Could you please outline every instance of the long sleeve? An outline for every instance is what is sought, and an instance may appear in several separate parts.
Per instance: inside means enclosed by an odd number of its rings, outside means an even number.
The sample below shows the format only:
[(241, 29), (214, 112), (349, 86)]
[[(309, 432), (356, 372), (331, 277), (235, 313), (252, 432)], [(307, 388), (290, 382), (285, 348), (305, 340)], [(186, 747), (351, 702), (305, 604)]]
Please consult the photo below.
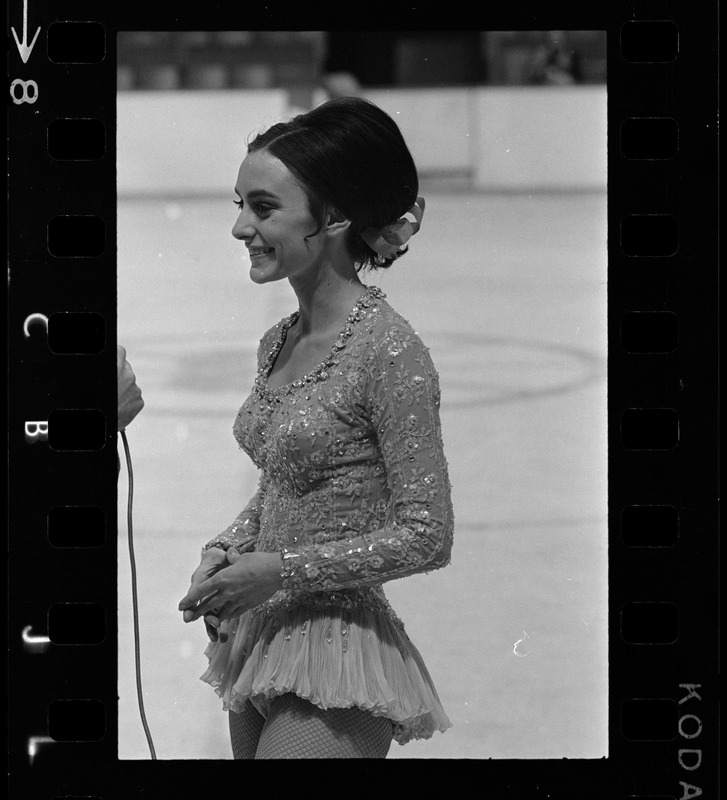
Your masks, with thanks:
[(449, 563), (453, 533), (453, 514), (447, 464), (443, 450), (439, 412), (439, 387), (437, 374), (428, 352), (417, 335), (408, 327), (393, 324), (372, 345), (366, 360), (367, 380), (367, 412), (383, 458), (389, 494), (389, 514), (386, 526), (353, 537), (325, 544), (306, 545), (283, 550), (284, 588), (306, 592), (327, 591), (376, 585), (393, 579), (441, 567)]

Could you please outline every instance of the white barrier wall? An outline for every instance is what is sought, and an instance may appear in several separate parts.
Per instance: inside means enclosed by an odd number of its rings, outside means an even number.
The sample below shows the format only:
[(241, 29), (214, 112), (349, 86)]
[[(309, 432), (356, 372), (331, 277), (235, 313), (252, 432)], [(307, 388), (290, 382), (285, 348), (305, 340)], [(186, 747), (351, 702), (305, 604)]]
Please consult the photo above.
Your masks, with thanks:
[(580, 87), (520, 87), (494, 88), (477, 91), (476, 110), (476, 155), (473, 161), (474, 186), (489, 190), (600, 190), (606, 187), (607, 161), (607, 111), (605, 86), (584, 86)]
[[(606, 189), (606, 87), (601, 85), (570, 87), (495, 87), (367, 91), (366, 96), (387, 111), (399, 124), (422, 174), (471, 174), (474, 187), (487, 191), (602, 190)], [(168, 92), (123, 92), (118, 95), (117, 161), (119, 194), (230, 193), (249, 134), (296, 113), (286, 105), (287, 95), (283, 90), (227, 91), (184, 91)]]
[(251, 132), (261, 130), (282, 119), (287, 114), (287, 93), (283, 91), (256, 90), (242, 91), (186, 91), (168, 91), (122, 92), (117, 95), (117, 191), (120, 196), (131, 194), (171, 194), (232, 193), (238, 168), (246, 150), (246, 142)]

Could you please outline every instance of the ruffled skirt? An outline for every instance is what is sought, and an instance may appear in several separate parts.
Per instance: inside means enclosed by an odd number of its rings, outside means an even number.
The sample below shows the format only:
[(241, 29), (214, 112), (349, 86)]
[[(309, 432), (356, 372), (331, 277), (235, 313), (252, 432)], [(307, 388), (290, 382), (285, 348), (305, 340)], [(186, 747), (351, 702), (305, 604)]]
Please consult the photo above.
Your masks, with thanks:
[(430, 738), (434, 731), (444, 731), (451, 726), (423, 660), (393, 612), (367, 604), (345, 609), (302, 604), (291, 607), (259, 607), (231, 621), (228, 642), (212, 642), (205, 650), (210, 665), (200, 679), (213, 686), (223, 701), (223, 710), (240, 711), (248, 699), (264, 717), (275, 696), (292, 692), (324, 709), (357, 707), (394, 721), (394, 738), (400, 745), (417, 738)]

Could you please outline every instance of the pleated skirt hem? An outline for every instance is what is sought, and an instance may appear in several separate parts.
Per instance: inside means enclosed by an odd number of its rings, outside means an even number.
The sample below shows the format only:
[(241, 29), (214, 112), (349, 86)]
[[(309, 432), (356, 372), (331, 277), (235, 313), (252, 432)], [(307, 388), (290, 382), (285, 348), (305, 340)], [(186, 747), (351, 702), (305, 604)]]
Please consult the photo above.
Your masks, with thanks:
[(385, 612), (364, 608), (342, 611), (299, 606), (293, 609), (270, 614), (250, 612), (231, 622), (228, 641), (211, 643), (205, 652), (210, 664), (200, 679), (211, 685), (222, 699), (224, 710), (240, 711), (248, 699), (265, 717), (273, 698), (291, 692), (323, 709), (356, 707), (393, 720), (395, 740), (400, 744), (416, 739), (428, 739), (437, 731), (443, 732), (451, 726), (423, 660), (401, 625)]

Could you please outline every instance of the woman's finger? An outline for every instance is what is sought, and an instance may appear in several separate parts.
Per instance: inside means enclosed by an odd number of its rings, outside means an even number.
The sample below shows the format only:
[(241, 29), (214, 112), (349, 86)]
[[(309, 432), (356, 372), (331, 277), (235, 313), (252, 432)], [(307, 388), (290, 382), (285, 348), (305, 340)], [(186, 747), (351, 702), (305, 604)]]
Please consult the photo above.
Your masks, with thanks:
[(183, 622), (191, 622), (208, 615), (215, 616), (218, 620), (220, 617), (220, 610), (215, 603), (216, 593), (212, 595), (208, 595), (201, 601), (192, 607), (184, 609), (183, 614)]
[(187, 594), (179, 603), (178, 610), (182, 611), (193, 608), (199, 605), (203, 600), (212, 598), (218, 592), (217, 583), (214, 576), (207, 580), (192, 587)]
[(188, 621), (194, 621), (200, 618), (211, 618), (219, 621), (219, 617), (217, 616), (220, 612), (211, 604), (206, 604), (203, 606), (201, 605), (194, 609), (189, 609), (185, 614), (191, 612), (191, 619)]

